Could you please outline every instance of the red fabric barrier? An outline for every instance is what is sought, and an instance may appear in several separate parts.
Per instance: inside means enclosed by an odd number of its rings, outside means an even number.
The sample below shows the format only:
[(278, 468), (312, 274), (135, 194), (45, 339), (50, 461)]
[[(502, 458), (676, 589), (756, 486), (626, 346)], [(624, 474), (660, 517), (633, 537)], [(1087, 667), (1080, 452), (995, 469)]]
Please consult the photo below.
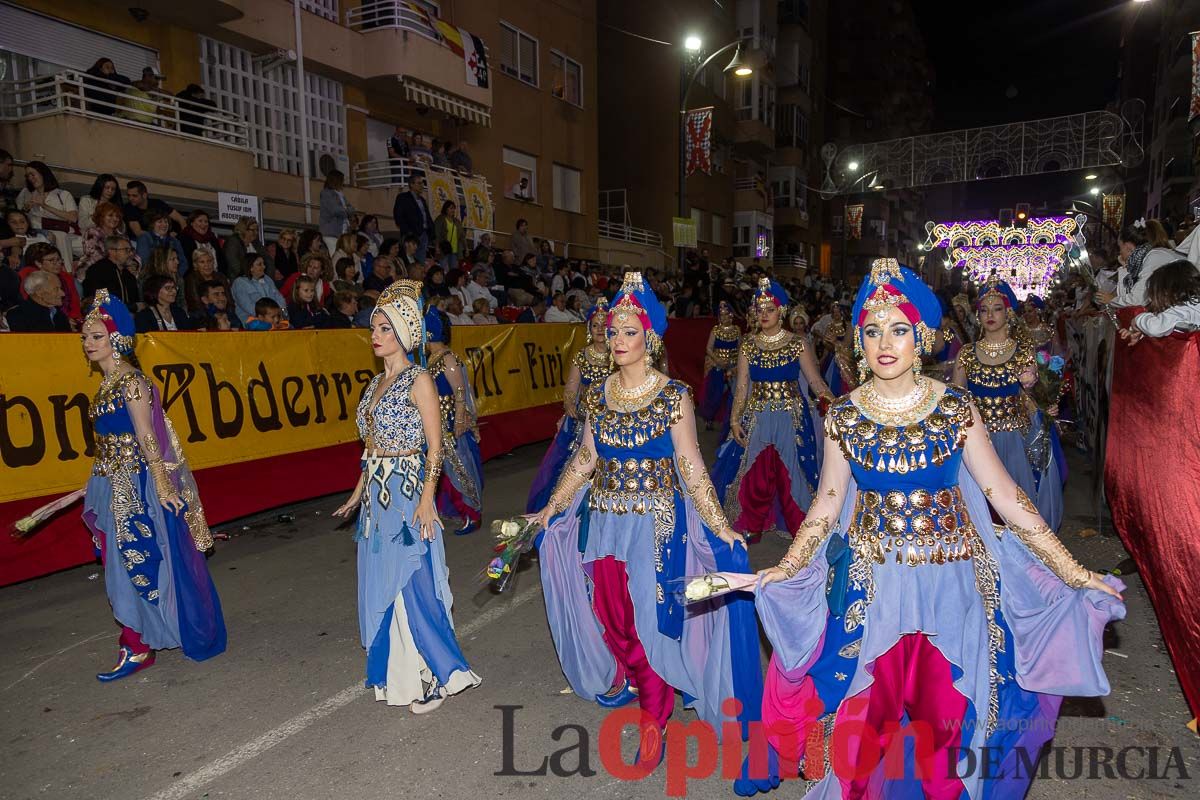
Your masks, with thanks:
[[(1116, 529), (1136, 563), (1158, 617), (1159, 626), (1193, 715), (1200, 715), (1200, 595), (1194, 587), (1195, 576), (1200, 575), (1200, 479), (1200, 418), (1196, 406), (1196, 387), (1200, 385), (1200, 334), (1185, 336), (1177, 334), (1166, 338), (1147, 338), (1132, 347), (1118, 339), (1114, 354), (1105, 471), (1105, 486)], [(1134, 312), (1122, 311), (1122, 325), (1128, 325)]]
[(717, 320), (711, 316), (703, 318), (670, 319), (665, 337), (665, 343), (668, 356), (668, 365), (671, 376), (684, 381), (692, 387), (694, 401), (697, 397), (703, 385), (705, 352), (709, 335)]
[[(195, 474), (209, 522), (213, 526), (273, 508), (324, 495), (351, 490), (357, 479), (361, 444), (353, 443), (200, 470)], [(28, 539), (19, 540), (0, 534), (0, 587), (94, 561), (92, 542), (80, 518), (81, 504), (76, 504), (55, 516)], [(563, 409), (559, 403), (486, 417), (480, 420), (481, 452), (485, 460), (510, 451), (519, 446), (551, 438)], [(0, 519), (8, 525), (54, 498), (43, 496), (0, 505)]]

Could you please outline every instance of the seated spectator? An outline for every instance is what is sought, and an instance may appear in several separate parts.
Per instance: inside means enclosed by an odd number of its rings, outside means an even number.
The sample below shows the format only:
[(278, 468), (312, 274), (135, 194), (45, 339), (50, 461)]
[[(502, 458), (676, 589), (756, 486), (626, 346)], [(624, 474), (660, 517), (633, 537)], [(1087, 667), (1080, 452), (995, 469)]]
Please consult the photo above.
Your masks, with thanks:
[(281, 319), (281, 306), (273, 298), (264, 297), (257, 300), (254, 307), (254, 315), (248, 319), (245, 330), (256, 331), (286, 330), (289, 326), (286, 320)]
[(492, 308), (487, 299), (481, 297), (474, 300), (472, 308), (473, 312), (472, 319), (475, 324), (499, 324), (495, 315), (491, 313)]
[[(381, 255), (374, 260), (371, 274), (365, 277), (361, 287), (365, 295), (375, 299), (396, 280), (394, 259)], [(343, 259), (342, 263), (354, 263), (349, 259)]]
[[(83, 238), (83, 253), (75, 268), (75, 278), (81, 282), (85, 280), (87, 271), (90, 266), (104, 259), (107, 255), (107, 239), (111, 236), (124, 236), (122, 212), (118, 206), (108, 201), (102, 201), (96, 205)], [(136, 264), (140, 264), (135, 253), (130, 256)]]
[(331, 310), (327, 327), (341, 329), (354, 327), (354, 319), (359, 312), (358, 296), (353, 292), (347, 291), (338, 291), (331, 299)]
[[(356, 294), (361, 289), (358, 270), (351, 258), (343, 258), (335, 264), (334, 270), (335, 276), (333, 283), (334, 292), (352, 291)], [(376, 257), (373, 267), (378, 266), (380, 257), (387, 260), (387, 256)], [(393, 258), (392, 263), (396, 263)]]
[(34, 270), (27, 275), (22, 283), (22, 289), (29, 297), (5, 314), (10, 331), (17, 333), (60, 332), (72, 332), (72, 325), (68, 317), (60, 310), (64, 299), (64, 294), (61, 282), (54, 276), (42, 270)]
[[(535, 259), (535, 270), (540, 275), (545, 275), (557, 271), (559, 259), (557, 259), (553, 251), (552, 243), (547, 239), (544, 238), (539, 241), (538, 248), (538, 252)], [(565, 288), (561, 290), (565, 292)]]
[(0, 313), (5, 311), (20, 303), (22, 299), (21, 282), (18, 271), (9, 264), (7, 259), (2, 259), (0, 263)]
[(79, 226), (85, 233), (90, 226), (98, 224), (95, 220), (95, 212), (98, 205), (103, 202), (107, 202), (116, 206), (120, 215), (123, 202), (118, 182), (114, 175), (105, 173), (97, 177), (88, 193), (80, 197), (77, 205)]
[(272, 257), (274, 265), (274, 278), (277, 283), (282, 283), (285, 279), (299, 271), (298, 233), (293, 229), (289, 228), (283, 228), (279, 232), (275, 242)]
[(461, 141), (450, 153), (448, 159), (450, 167), (461, 173), (468, 174), (472, 173), (473, 169), (472, 159), (469, 153), (467, 142)]
[(231, 285), (228, 280), (217, 268), (214, 254), (206, 249), (199, 248), (193, 252), (193, 266), (183, 278), (183, 293), (185, 310), (190, 314), (194, 315), (204, 310), (206, 304), (203, 299), (201, 290), (202, 286), (210, 282), (217, 282), (225, 289), (227, 295)]
[(404, 237), (403, 241), (402, 250), (400, 254), (400, 265), (397, 270), (404, 273), (403, 277), (414, 279), (412, 272), (413, 267), (417, 264), (416, 254), (419, 247), (419, 239), (415, 236), (410, 234)]
[(388, 237), (384, 239), (378, 248), (378, 254), (387, 255), (399, 259), (403, 249), (403, 244), (400, 239)]
[(490, 310), (494, 310), (499, 303), (497, 297), (490, 291), (488, 280), (489, 276), (488, 271), (482, 267), (476, 267), (471, 272), (471, 281), (462, 287), (465, 303), (469, 303), (473, 309), (480, 298), (486, 301)]
[(321, 253), (329, 256), (329, 252), (326, 246), (324, 240), (319, 231), (314, 229), (304, 229), (300, 234), (297, 250), (300, 258), (309, 253)]
[(316, 301), (316, 281), (306, 275), (300, 275), (293, 284), (288, 307), (288, 316), (291, 329), (312, 329), (328, 327), (330, 316), (326, 308)]
[(575, 323), (583, 320), (571, 314), (566, 308), (566, 298), (564, 294), (560, 293), (556, 293), (553, 297), (551, 307), (547, 308), (544, 315), (544, 322)]
[(26, 186), (17, 196), (17, 206), (28, 214), (31, 226), (42, 231), (59, 250), (65, 263), (74, 263), (75, 249), (78, 237), (78, 212), (74, 197), (66, 190), (60, 187), (54, 174), (43, 161), (29, 161), (25, 169)]
[(466, 295), (465, 288), (470, 281), (470, 275), (466, 270), (457, 268), (449, 271), (446, 277), (447, 284), (449, 285), (451, 294), (459, 298), (465, 308), (469, 307), (469, 301)]
[(249, 217), (241, 217), (234, 227), (233, 234), (225, 240), (224, 249), (228, 276), (231, 280), (247, 275), (249, 261), (255, 256), (263, 257), (269, 274), (273, 275), (274, 271), (273, 264), (267, 263), (265, 249), (259, 239), (259, 225), (256, 219)]
[(63, 302), (59, 310), (74, 323), (80, 322), (82, 318), (81, 304), (73, 276), (65, 270), (61, 254), (51, 243), (37, 243), (26, 249), (25, 256), (25, 266), (17, 276), (23, 281), (30, 273), (40, 270), (54, 276), (61, 284), (63, 291)]
[(149, 259), (143, 267), (141, 273), (140, 278), (143, 288), (150, 278), (157, 275), (166, 276), (176, 282), (177, 287), (181, 284), (182, 280), (179, 274), (180, 263), (178, 253), (169, 246), (155, 247), (150, 253)]
[(49, 243), (49, 239), (45, 236), (31, 227), (28, 216), (22, 211), (14, 209), (9, 211), (5, 216), (5, 220), (11, 234), (8, 238), (0, 241), (0, 246), (3, 250), (6, 262), (15, 269), (19, 269), (24, 264), (24, 252), (32, 245), (38, 243)]
[(429, 267), (426, 271), (424, 280), (425, 294), (429, 300), (436, 298), (444, 298), (450, 296), (450, 289), (446, 282), (444, 270), (436, 264)]
[(216, 103), (205, 95), (203, 88), (193, 82), (175, 95), (178, 100), (180, 127), (180, 132), (194, 136), (215, 136), (215, 133), (207, 133), (204, 128), (209, 114), (216, 109)]
[(469, 325), (474, 324), (473, 318), (464, 312), (464, 307), (460, 297), (453, 295), (446, 299), (446, 303), (444, 309), (451, 322), (456, 325)]
[(529, 306), (522, 308), (515, 321), (519, 323), (529, 323), (542, 322), (546, 309), (545, 297), (537, 296)]
[(142, 333), (154, 331), (176, 331), (192, 329), (191, 321), (182, 308), (177, 304), (178, 286), (175, 279), (165, 274), (154, 274), (146, 280), (143, 295), (144, 308), (133, 315), (137, 332)]
[[(236, 313), (239, 319), (248, 320), (257, 317), (256, 304), (260, 299), (266, 298), (274, 301), (277, 313), (286, 302), (272, 280), (266, 276), (267, 266), (264, 254), (249, 254), (247, 262), (247, 273), (234, 280), (232, 284), (232, 291)], [(250, 329), (249, 322), (246, 329)]]
[(144, 125), (157, 125), (161, 101), (159, 97), (160, 79), (151, 67), (145, 67), (141, 78), (131, 83), (119, 101), (120, 108), (115, 116)]
[[(219, 280), (212, 280), (200, 285), (199, 290), (202, 307), (191, 316), (193, 328), (214, 331), (244, 330), (243, 323), (229, 307), (229, 296), (226, 285)], [(189, 272), (190, 278), (194, 272)]]
[(362, 274), (367, 275), (369, 271), (364, 263), (364, 257), (368, 251), (368, 242), (365, 236), (353, 232), (349, 232), (337, 238), (335, 250), (332, 257), (332, 264), (343, 258), (352, 258)]
[(127, 182), (126, 191), (128, 201), (123, 208), (123, 212), (127, 231), (131, 238), (135, 239), (143, 233), (142, 221), (146, 212), (152, 211), (170, 218), (173, 226), (177, 226), (181, 231), (187, 222), (179, 212), (167, 204), (155, 198), (150, 197), (148, 190), (143, 182), (136, 180)]
[(367, 240), (367, 245), (368, 251), (372, 257), (379, 255), (385, 240), (379, 229), (378, 219), (376, 215), (367, 214), (361, 218), (358, 228), (358, 234), (364, 236)]
[(198, 209), (191, 212), (187, 218), (187, 224), (183, 229), (178, 239), (185, 257), (184, 263), (189, 265), (183, 269), (185, 274), (195, 261), (195, 253), (199, 250), (207, 251), (213, 256), (217, 269), (224, 273), (227, 269), (222, 241), (212, 229), (210, 216), (206, 211)]
[(151, 251), (157, 248), (166, 248), (174, 251), (180, 264), (180, 269), (186, 271), (187, 257), (178, 239), (170, 234), (170, 218), (153, 211), (148, 211), (143, 218), (143, 233), (136, 238), (136, 250), (138, 258), (143, 265), (148, 265), (151, 257)]
[(434, 139), (431, 148), (433, 165), (446, 168), (450, 167), (449, 156), (450, 145), (448, 141)]
[(472, 252), (471, 260), (473, 264), (480, 265), (489, 264), (492, 260), (493, 255), (492, 248), (492, 234), (485, 232), (480, 234), (479, 240)]
[(128, 78), (118, 73), (111, 59), (103, 57), (97, 60), (85, 73), (84, 82), (85, 86), (84, 93), (88, 101), (87, 106), (88, 111), (110, 116), (115, 115), (119, 109), (118, 104), (118, 94), (124, 92), (130, 82)]
[(334, 276), (332, 264), (326, 254), (307, 254), (301, 260), (300, 271), (292, 274), (284, 281), (280, 291), (283, 296), (290, 298), (294, 284), (302, 275), (310, 278), (314, 281), (316, 289), (316, 295), (320, 304), (324, 305), (334, 291), (333, 286)]
[(101, 289), (107, 289), (112, 297), (119, 299), (132, 311), (139, 307), (140, 294), (138, 288), (138, 276), (135, 268), (136, 262), (133, 258), (133, 247), (123, 235), (111, 235), (105, 241), (106, 257), (90, 266), (83, 284), (83, 293), (85, 297), (93, 296)]
[(576, 321), (585, 322), (584, 302), (584, 298), (586, 298), (586, 294), (575, 292), (571, 292), (566, 295), (566, 311), (574, 317)]

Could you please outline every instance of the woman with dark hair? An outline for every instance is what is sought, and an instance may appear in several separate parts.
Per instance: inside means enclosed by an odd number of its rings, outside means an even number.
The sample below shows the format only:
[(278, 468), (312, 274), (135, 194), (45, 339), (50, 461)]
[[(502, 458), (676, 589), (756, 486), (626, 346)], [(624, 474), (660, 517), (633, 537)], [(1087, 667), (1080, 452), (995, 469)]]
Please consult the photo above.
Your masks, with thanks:
[(278, 233), (275, 245), (274, 263), (275, 269), (275, 277), (276, 281), (282, 281), (299, 270), (298, 233), (292, 228), (283, 228)]
[(223, 273), (227, 270), (223, 245), (221, 240), (212, 229), (210, 215), (202, 209), (195, 209), (187, 216), (187, 224), (183, 229), (178, 239), (185, 257), (185, 262), (189, 267), (194, 266), (196, 251), (202, 249), (211, 253), (219, 270)]
[(1192, 262), (1186, 259), (1179, 259), (1156, 269), (1147, 282), (1147, 311), (1136, 316), (1131, 327), (1120, 331), (1121, 335), (1132, 345), (1144, 336), (1163, 337), (1177, 331), (1187, 333), (1200, 329), (1200, 272)]
[(93, 218), (97, 205), (102, 202), (108, 202), (114, 204), (120, 209), (124, 204), (119, 184), (115, 176), (105, 173), (97, 177), (87, 194), (80, 197), (77, 206), (79, 227), (86, 232), (87, 228), (93, 224)]
[(1155, 270), (1177, 259), (1178, 254), (1172, 251), (1164, 228), (1158, 220), (1147, 220), (1143, 218), (1135, 221), (1123, 229), (1118, 237), (1120, 268), (1117, 275), (1118, 285), (1115, 293), (1098, 292), (1094, 298), (1101, 303), (1107, 303), (1115, 307), (1146, 306), (1146, 283)]
[(17, 207), (26, 212), (33, 227), (42, 230), (61, 253), (65, 264), (73, 264), (75, 259), (75, 243), (79, 241), (78, 212), (74, 197), (67, 191), (61, 188), (54, 174), (43, 161), (29, 161), (25, 169), (25, 187), (17, 196)]
[(323, 253), (305, 255), (301, 258), (300, 269), (285, 280), (280, 288), (281, 293), (286, 297), (291, 297), (294, 285), (301, 276), (306, 276), (313, 280), (318, 304), (325, 305), (334, 290), (333, 285), (335, 277), (333, 267), (333, 262)]
[(146, 306), (134, 315), (135, 326), (138, 333), (157, 331), (175, 331), (190, 330), (192, 326), (189, 317), (177, 303), (178, 285), (175, 279), (166, 274), (155, 274), (146, 280), (143, 291), (143, 300)]
[(395, 238), (387, 238), (382, 240), (378, 247), (378, 254), (390, 256), (394, 258), (399, 258), (401, 252), (402, 244), (400, 240)]
[(450, 288), (445, 279), (445, 274), (443, 268), (435, 265), (428, 270), (424, 278), (425, 293), (427, 300), (432, 300), (439, 297), (448, 297), (451, 295)]
[(368, 240), (368, 249), (372, 257), (376, 256), (381, 252), (380, 249), (385, 240), (379, 230), (378, 218), (374, 215), (369, 214), (363, 216), (359, 224), (357, 232)]
[(124, 91), (131, 82), (128, 78), (118, 73), (112, 60), (101, 56), (85, 73), (85, 96), (88, 100), (87, 108), (90, 112), (113, 116), (120, 110), (116, 94)]
[(143, 285), (152, 277), (158, 275), (165, 276), (175, 280), (177, 284), (181, 283), (180, 262), (177, 251), (169, 247), (163, 246), (151, 250), (147, 261), (144, 266), (141, 278)]
[(255, 316), (255, 306), (258, 300), (268, 298), (275, 301), (281, 309), (286, 308), (287, 302), (274, 283), (267, 275), (268, 266), (264, 255), (255, 253), (247, 256), (247, 272), (233, 281), (232, 290), (236, 311), (239, 320), (245, 321)]
[(297, 250), (301, 260), (307, 253), (322, 253), (329, 256), (332, 252), (327, 248), (323, 238), (319, 231), (315, 229), (307, 228), (300, 232)]
[(157, 248), (167, 248), (174, 251), (179, 261), (179, 269), (181, 273), (186, 273), (188, 266), (187, 256), (179, 239), (171, 235), (170, 228), (171, 221), (169, 217), (155, 210), (149, 210), (144, 214), (142, 223), (143, 233), (137, 237), (136, 250), (141, 263), (146, 266), (150, 261), (151, 251)]
[(465, 250), (465, 237), (461, 224), (458, 219), (458, 206), (454, 201), (448, 200), (443, 203), (440, 214), (434, 222), (435, 241), (440, 245), (446, 242), (449, 246), (444, 250), (447, 254), (441, 261), (441, 266), (446, 269), (453, 269), (457, 266), (459, 259), (463, 258)]

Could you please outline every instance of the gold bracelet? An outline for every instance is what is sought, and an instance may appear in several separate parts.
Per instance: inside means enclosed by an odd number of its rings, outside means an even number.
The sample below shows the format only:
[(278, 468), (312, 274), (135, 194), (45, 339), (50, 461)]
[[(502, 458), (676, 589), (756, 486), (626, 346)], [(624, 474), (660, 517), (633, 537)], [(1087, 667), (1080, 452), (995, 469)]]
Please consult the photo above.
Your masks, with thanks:
[(1042, 520), (1034, 529), (1023, 528), (1010, 522), (1008, 526), (1037, 558), (1069, 587), (1076, 589), (1084, 587), (1091, 580), (1091, 572), (1077, 561), (1047, 525)]

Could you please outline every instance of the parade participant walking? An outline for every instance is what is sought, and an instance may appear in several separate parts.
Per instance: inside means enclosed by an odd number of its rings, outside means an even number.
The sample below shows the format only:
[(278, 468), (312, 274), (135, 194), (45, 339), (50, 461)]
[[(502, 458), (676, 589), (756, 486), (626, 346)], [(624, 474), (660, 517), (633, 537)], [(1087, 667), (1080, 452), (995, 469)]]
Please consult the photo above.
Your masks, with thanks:
[[(1034, 758), (1053, 731), (1062, 696), (1103, 696), (1110, 689), (1100, 662), (1105, 624), (1124, 617), (1120, 582), (1088, 571), (1073, 559), (999, 461), (969, 393), (919, 374), (919, 357), (931, 351), (942, 313), (934, 295), (916, 274), (891, 259), (879, 259), (859, 292), (851, 317), (871, 378), (828, 411), (826, 449), (818, 492), (788, 552), (776, 567), (761, 571), (757, 608), (774, 651), (768, 670), (762, 720), (788, 771), (814, 752), (811, 741), (801, 754), (808, 732), (823, 734), (827, 768), (808, 798), (1023, 798), (1032, 772), (1015, 766), (1019, 758)], [(881, 755), (905, 715), (917, 736), (916, 776)], [(987, 502), (1006, 520), (1002, 535), (992, 528)], [(804, 764), (808, 777), (820, 774), (820, 764)], [(973, 750), (974, 769), (963, 760)], [(780, 734), (797, 730), (798, 741)], [(984, 757), (994, 768), (980, 769)]]
[(743, 701), (742, 722), (757, 719), (756, 699), (761, 691), (757, 630), (748, 599), (728, 595), (684, 610), (679, 584), (686, 575), (715, 570), (746, 571), (748, 564), (744, 541), (724, 517), (699, 453), (692, 402), (688, 387), (651, 367), (661, 349), (667, 322), (665, 310), (639, 273), (629, 272), (607, 318), (609, 343), (618, 372), (592, 385), (585, 396), (586, 428), (582, 442), (545, 508), (530, 518), (548, 527), (539, 548), (541, 576), (550, 627), (564, 673), (577, 695), (611, 709), (636, 700), (652, 722), (643, 727), (638, 761), (655, 766), (662, 757), (661, 733), (673, 711), (676, 691), (681, 692), (720, 737), (728, 697)]
[(1039, 514), (1057, 531), (1063, 519), (1063, 456), (1053, 421), (1037, 408), (1025, 391), (1037, 381), (1036, 352), (1028, 337), (1017, 333), (1017, 298), (1008, 283), (991, 281), (981, 290), (976, 306), (982, 336), (979, 341), (960, 350), (956, 363), (954, 383), (967, 388), (975, 398), (994, 449), (1010, 475), (1025, 494), (1033, 498)]
[(741, 331), (734, 320), (733, 308), (726, 300), (718, 302), (718, 321), (710, 333), (706, 349), (704, 382), (697, 415), (706, 421), (710, 430), (714, 423), (723, 425), (728, 422), (732, 407), (733, 391), (736, 381), (736, 370), (741, 339)]
[(435, 497), (442, 468), (442, 432), (436, 387), (425, 369), (411, 363), (409, 355), (422, 348), (423, 330), (419, 281), (400, 280), (381, 293), (371, 319), (371, 341), (375, 355), (383, 359), (386, 369), (371, 380), (357, 408), (357, 425), (364, 447), (361, 476), (351, 498), (333, 513), (344, 518), (357, 511), (358, 598), (361, 644), (367, 652), (366, 685), (375, 689), (375, 699), (422, 714), (438, 709), (446, 697), (480, 684), (480, 679), (469, 667), (458, 645), (451, 620), (452, 599)]
[(819, 372), (815, 357), (802, 338), (782, 328), (790, 298), (778, 283), (763, 277), (755, 296), (754, 307), (760, 331), (742, 341), (737, 367), (737, 387), (734, 394), (730, 437), (719, 447), (712, 479), (732, 524), (737, 530), (755, 535), (774, 529), (794, 532), (804, 519), (803, 509), (812, 498), (819, 470), (819, 429), (815, 429), (807, 394), (810, 386), (826, 401), (834, 399)]
[(436, 385), (439, 401), (445, 467), (437, 497), (437, 508), (442, 515), (462, 520), (462, 525), (455, 531), (455, 535), (465, 535), (477, 530), (481, 522), (483, 482), (483, 472), (474, 399), (462, 366), (450, 347), (452, 325), (445, 313), (431, 306), (424, 317), (428, 347), (428, 370)]
[(566, 464), (575, 453), (583, 436), (583, 415), (585, 410), (582, 401), (592, 385), (601, 383), (613, 370), (607, 339), (607, 300), (601, 296), (588, 311), (586, 317), (590, 342), (574, 356), (564, 389), (564, 414), (559, 423), (558, 428), (531, 486), (526, 506), (528, 514), (538, 511), (546, 506)]
[(85, 491), (83, 516), (104, 566), (105, 585), (115, 618), (122, 627), (118, 662), (112, 670), (96, 675), (101, 682), (115, 681), (153, 665), (156, 650), (181, 648), (185, 656), (199, 662), (224, 652), (227, 638), (220, 603), (203, 555), (213, 542), (195, 484), (172, 426), (164, 414), (158, 392), (142, 372), (134, 355), (135, 325), (127, 306), (101, 288), (83, 322), (82, 339), (85, 356), (104, 376), (88, 412), (95, 428), (96, 459)]

